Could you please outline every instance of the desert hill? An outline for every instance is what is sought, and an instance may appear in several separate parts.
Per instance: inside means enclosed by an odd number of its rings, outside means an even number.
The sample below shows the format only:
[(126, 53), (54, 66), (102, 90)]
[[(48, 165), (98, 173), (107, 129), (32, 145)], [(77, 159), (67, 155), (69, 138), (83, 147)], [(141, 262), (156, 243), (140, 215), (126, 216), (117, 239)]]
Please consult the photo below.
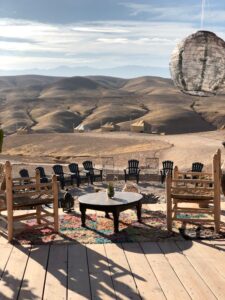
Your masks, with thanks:
[(209, 131), (225, 127), (225, 104), (223, 95), (206, 98), (196, 98), (182, 94), (174, 86), (170, 79), (148, 76), (131, 79), (126, 79), (102, 76), (72, 77), (67, 78), (31, 75), (24, 76), (0, 76), (0, 121), (6, 133), (11, 134), (21, 127), (28, 127), (36, 133), (73, 132), (74, 127), (82, 124), (91, 130), (98, 130), (105, 122), (113, 122), (119, 125), (122, 130), (129, 130), (130, 124), (139, 120), (144, 120), (148, 125), (148, 131), (163, 132), (170, 134)]

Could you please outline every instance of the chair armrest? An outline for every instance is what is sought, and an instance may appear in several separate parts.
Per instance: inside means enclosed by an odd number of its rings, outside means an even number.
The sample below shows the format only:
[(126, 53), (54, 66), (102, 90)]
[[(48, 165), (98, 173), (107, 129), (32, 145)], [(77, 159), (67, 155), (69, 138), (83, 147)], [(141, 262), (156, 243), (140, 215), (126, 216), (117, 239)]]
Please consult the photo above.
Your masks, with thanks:
[(90, 173), (90, 171), (84, 169), (84, 170), (81, 171), (85, 173), (88, 174)]
[(93, 169), (98, 171), (102, 171), (102, 169), (94, 168)]

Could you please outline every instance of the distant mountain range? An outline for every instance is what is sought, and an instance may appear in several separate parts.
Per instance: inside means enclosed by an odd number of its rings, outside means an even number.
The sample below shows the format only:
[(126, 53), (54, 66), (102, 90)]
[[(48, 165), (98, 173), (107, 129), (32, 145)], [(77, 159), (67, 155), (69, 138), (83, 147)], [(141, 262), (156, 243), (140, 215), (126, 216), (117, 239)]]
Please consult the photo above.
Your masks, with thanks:
[(33, 75), (25, 75), (23, 76), (0, 76), (0, 120), (5, 132), (10, 134), (22, 127), (26, 127), (34, 132), (48, 133), (53, 132), (72, 132), (75, 126), (82, 125), (90, 130), (97, 130), (107, 122), (114, 122), (123, 130), (129, 130), (131, 123), (142, 120), (147, 124), (147, 132), (154, 132), (172, 134), (212, 130), (225, 127), (225, 113), (224, 96), (205, 98), (195, 98), (183, 94), (175, 88), (171, 80), (159, 77), (147, 76), (130, 79), (102, 76), (92, 76), (56, 77)]
[(50, 69), (46, 69), (12, 70), (9, 71), (5, 70), (0, 70), (0, 76), (4, 76), (30, 74), (49, 76), (63, 76), (67, 77), (78, 76), (88, 76), (98, 74), (105, 76), (112, 76), (126, 78), (131, 78), (143, 76), (147, 76), (150, 74), (153, 76), (161, 76), (166, 78), (170, 77), (169, 68), (149, 67), (130, 65), (126, 65), (128, 66), (124, 66), (112, 68), (102, 68), (102, 69), (87, 67), (72, 67), (62, 66), (55, 68)]

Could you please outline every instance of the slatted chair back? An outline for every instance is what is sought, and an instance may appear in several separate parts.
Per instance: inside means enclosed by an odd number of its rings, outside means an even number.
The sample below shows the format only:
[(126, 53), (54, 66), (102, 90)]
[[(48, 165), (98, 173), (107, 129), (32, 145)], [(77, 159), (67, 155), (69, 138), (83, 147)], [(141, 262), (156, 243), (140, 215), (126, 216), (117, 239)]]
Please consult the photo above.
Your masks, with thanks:
[(198, 162), (194, 162), (193, 164), (192, 162), (192, 167), (191, 171), (194, 172), (202, 172), (204, 165), (202, 163)]
[(25, 184), (29, 184), (30, 182), (30, 178), (29, 173), (27, 169), (21, 169), (19, 172), (20, 175), (23, 179), (23, 183)]
[(39, 166), (39, 167), (36, 168), (36, 172), (38, 170), (40, 174), (40, 177), (41, 183), (47, 183), (49, 180), (45, 172), (44, 168)]
[[(219, 232), (220, 226), (220, 216), (221, 212), (220, 203), (220, 194), (221, 172), (221, 152), (219, 149), (213, 158), (212, 172), (182, 172), (176, 166), (174, 169), (173, 177), (169, 176), (166, 177), (167, 224), (168, 230), (172, 230), (172, 220), (178, 220), (184, 222), (207, 223), (214, 222), (216, 232)], [(195, 207), (197, 203), (199, 207)], [(203, 218), (199, 216), (203, 214)], [(194, 204), (194, 207), (189, 205)]]
[(128, 163), (128, 173), (131, 174), (137, 174), (139, 169), (138, 166), (139, 168), (139, 161), (137, 160), (129, 160)]
[(62, 176), (64, 174), (63, 169), (64, 168), (60, 165), (55, 165), (52, 167), (55, 174), (57, 175), (61, 175)]
[(37, 167), (36, 170), (39, 170), (40, 176), (42, 178), (43, 178), (47, 177), (45, 171), (43, 167)]
[(89, 171), (90, 175), (93, 175), (94, 173), (94, 169), (92, 161), (91, 161), (87, 160), (89, 161), (84, 161), (83, 164), (84, 169), (88, 171)]
[[(58, 221), (58, 187), (57, 182), (56, 175), (53, 176), (51, 182), (47, 183), (40, 183), (40, 173), (37, 169), (36, 172), (35, 177), (29, 177), (29, 184), (24, 184), (24, 177), (12, 178), (12, 166), (8, 160), (5, 164), (5, 190), (3, 191), (5, 194), (4, 201), (0, 201), (0, 211), (6, 211), (6, 215), (0, 215), (0, 219), (4, 221), (7, 225), (7, 233), (9, 243), (13, 238), (14, 226), (14, 222), (20, 220), (25, 220), (29, 218), (37, 217), (37, 226), (49, 226), (54, 225), (54, 230), (57, 232), (59, 228)], [(52, 213), (44, 209), (44, 204), (49, 204), (53, 202), (53, 213)], [(14, 215), (14, 211), (24, 209), (24, 214)], [(36, 208), (36, 212), (28, 212), (27, 209), (31, 207)], [(53, 221), (48, 219), (49, 217), (53, 217)], [(1, 228), (5, 232), (5, 226)]]
[(26, 178), (30, 177), (29, 174), (28, 170), (26, 169), (21, 169), (19, 172), (20, 176), (24, 178)]
[(173, 161), (167, 160), (166, 160), (162, 162), (163, 168), (162, 170), (165, 175), (169, 174), (172, 175), (173, 169), (173, 163), (174, 165)]
[(77, 163), (72, 163), (68, 165), (68, 167), (71, 173), (74, 173), (75, 175), (79, 175), (79, 167)]

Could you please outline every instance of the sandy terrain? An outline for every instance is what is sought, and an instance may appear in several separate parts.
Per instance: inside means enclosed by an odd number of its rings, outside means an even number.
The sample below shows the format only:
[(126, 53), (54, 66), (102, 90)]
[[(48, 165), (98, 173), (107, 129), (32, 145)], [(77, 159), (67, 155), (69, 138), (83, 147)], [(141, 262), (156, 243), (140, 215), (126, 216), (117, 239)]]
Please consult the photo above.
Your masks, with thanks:
[(1, 161), (3, 162), (8, 159), (17, 164), (52, 164), (58, 162), (66, 164), (70, 162), (77, 162), (81, 164), (85, 159), (91, 158), (95, 164), (101, 166), (101, 156), (113, 156), (116, 169), (123, 169), (127, 164), (127, 159), (136, 158), (139, 160), (141, 165), (145, 165), (145, 157), (159, 157), (161, 167), (161, 161), (166, 159), (173, 160), (181, 169), (190, 169), (192, 162), (197, 161), (204, 163), (205, 167), (211, 168), (212, 156), (219, 147), (222, 151), (222, 160), (225, 160), (225, 150), (223, 149), (222, 142), (225, 138), (225, 130), (220, 130), (210, 132), (162, 136), (158, 135), (140, 134), (122, 132), (116, 133), (99, 133), (93, 132), (81, 134), (42, 134), (12, 135), (5, 138), (4, 143), (3, 152), (1, 155)]

